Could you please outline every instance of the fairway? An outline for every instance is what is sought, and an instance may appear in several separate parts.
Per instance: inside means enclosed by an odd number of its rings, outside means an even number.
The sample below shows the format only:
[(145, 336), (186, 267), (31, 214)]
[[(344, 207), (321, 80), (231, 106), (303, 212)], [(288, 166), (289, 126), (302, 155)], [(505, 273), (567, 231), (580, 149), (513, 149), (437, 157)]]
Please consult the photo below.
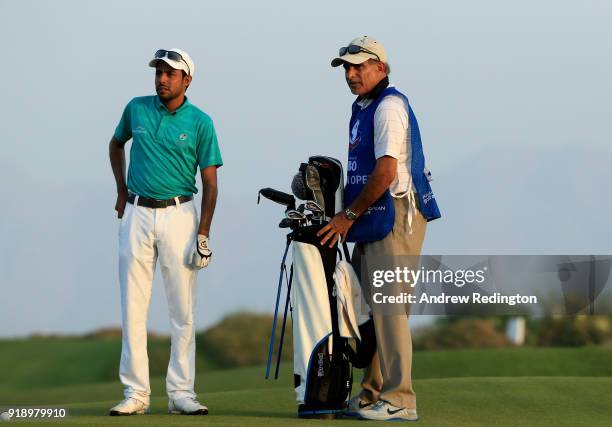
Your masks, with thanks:
[[(220, 425), (224, 426), (351, 425), (367, 426), (381, 423), (349, 420), (324, 421), (298, 420), (295, 416), (294, 393), (291, 384), (290, 364), (286, 363), (278, 381), (263, 380), (263, 366), (218, 371), (199, 375), (195, 384), (202, 402), (210, 407), (210, 415), (203, 417), (191, 417), (166, 414), (167, 399), (164, 395), (164, 379), (158, 378), (152, 381), (153, 396), (151, 414), (131, 417), (110, 417), (105, 414), (121, 397), (121, 388), (118, 382), (74, 385), (33, 390), (0, 390), (0, 400), (3, 405), (55, 405), (68, 407), (72, 416), (64, 422), (75, 425)], [(590, 425), (611, 425), (612, 411), (609, 400), (612, 383), (612, 377), (550, 377), (536, 376), (502, 377), (484, 377), (424, 378), (414, 380), (418, 397), (420, 420), (418, 425)], [(447, 352), (446, 359), (452, 361), (452, 352)], [(443, 352), (434, 356), (441, 357)], [(477, 358), (473, 363), (478, 366)]]
[[(419, 380), (416, 384), (419, 401), (420, 425), (590, 425), (610, 425), (612, 414), (608, 399), (612, 388), (612, 378), (538, 377), (500, 378), (464, 378)], [(210, 415), (203, 417), (178, 416), (165, 414), (167, 401), (165, 397), (156, 396), (152, 402), (152, 414), (132, 417), (107, 417), (106, 412), (115, 400), (67, 403), (72, 415), (66, 422), (77, 425), (175, 425), (202, 424), (233, 426), (264, 426), (352, 424), (363, 426), (381, 424), (377, 422), (343, 420), (327, 421), (296, 420), (292, 388), (286, 387), (246, 389), (205, 393), (201, 395), (202, 399), (211, 409)]]

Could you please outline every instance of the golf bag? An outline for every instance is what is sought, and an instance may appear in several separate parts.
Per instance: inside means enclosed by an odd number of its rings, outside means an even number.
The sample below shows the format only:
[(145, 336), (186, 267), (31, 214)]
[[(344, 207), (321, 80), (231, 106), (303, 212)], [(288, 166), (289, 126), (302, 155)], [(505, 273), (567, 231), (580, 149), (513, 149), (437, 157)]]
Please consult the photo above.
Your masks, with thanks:
[[(287, 292), (275, 372), (277, 379), (288, 308), (291, 307), (293, 334), (293, 349), (294, 381), (299, 418), (332, 418), (342, 413), (352, 386), (352, 366), (365, 367), (372, 359), (376, 346), (373, 324), (368, 311), (349, 321), (345, 308), (347, 301), (355, 300), (360, 309), (367, 307), (360, 294), (358, 283), (352, 287), (338, 286), (335, 279), (340, 263), (349, 261), (347, 243), (341, 243), (342, 251), (336, 246), (332, 248), (320, 245), (317, 233), (338, 211), (342, 210), (343, 180), (342, 166), (336, 159), (320, 156), (309, 157), (308, 163), (302, 163), (291, 185), (294, 195), (307, 201), (296, 209), (294, 196), (268, 188), (260, 190), (260, 195), (286, 206), (285, 217), (278, 226), (290, 228), (282, 263), (265, 378), (269, 377), (283, 277), (287, 279)], [(285, 261), (292, 243), (292, 265), (287, 278)]]

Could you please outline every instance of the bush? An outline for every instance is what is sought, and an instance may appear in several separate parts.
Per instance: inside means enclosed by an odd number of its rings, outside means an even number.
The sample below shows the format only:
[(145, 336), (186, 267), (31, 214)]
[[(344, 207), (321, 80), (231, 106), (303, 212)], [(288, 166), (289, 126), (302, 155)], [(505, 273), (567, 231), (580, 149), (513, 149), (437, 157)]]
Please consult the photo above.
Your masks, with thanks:
[(423, 332), (418, 337), (414, 339), (414, 348), (420, 350), (454, 349), (459, 348), (496, 348), (509, 346), (510, 344), (505, 335), (501, 332), (497, 330), (494, 321), (487, 319), (478, 319), (465, 318), (450, 322), (442, 322)]
[[(239, 312), (228, 316), (212, 327), (196, 335), (197, 347), (208, 355), (217, 366), (227, 368), (231, 367), (266, 363), (273, 315), (247, 312)], [(290, 360), (293, 352), (292, 342), (291, 323), (288, 318), (284, 337), (283, 352), (283, 360)], [(276, 360), (277, 348), (281, 330), (281, 319), (277, 321), (276, 344), (274, 351), (274, 360)]]
[(601, 344), (612, 338), (612, 329), (609, 318), (602, 316), (568, 316), (549, 318), (543, 319), (539, 325), (537, 337), (537, 345), (544, 346), (582, 346), (592, 344)]

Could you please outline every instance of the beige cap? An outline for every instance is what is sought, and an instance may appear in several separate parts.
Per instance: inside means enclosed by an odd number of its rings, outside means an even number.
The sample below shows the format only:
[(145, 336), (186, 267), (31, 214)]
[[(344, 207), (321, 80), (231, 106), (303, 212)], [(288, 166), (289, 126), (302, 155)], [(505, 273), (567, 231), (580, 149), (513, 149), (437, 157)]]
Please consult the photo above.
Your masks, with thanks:
[[(149, 67), (156, 67), (157, 61), (163, 61), (175, 69), (184, 71), (189, 75), (193, 77), (195, 66), (187, 52), (177, 48), (172, 49), (161, 49), (156, 52), (153, 59), (149, 62)], [(178, 58), (175, 59), (173, 53), (178, 54)]]
[[(347, 46), (340, 49), (339, 56), (335, 58), (331, 61), (331, 66), (336, 67), (341, 65), (346, 62), (353, 64), (360, 64), (370, 59), (374, 59), (387, 63), (387, 56), (384, 48), (381, 43), (369, 36), (362, 36), (351, 41)], [(356, 53), (348, 53), (352, 46), (356, 46), (354, 49)]]

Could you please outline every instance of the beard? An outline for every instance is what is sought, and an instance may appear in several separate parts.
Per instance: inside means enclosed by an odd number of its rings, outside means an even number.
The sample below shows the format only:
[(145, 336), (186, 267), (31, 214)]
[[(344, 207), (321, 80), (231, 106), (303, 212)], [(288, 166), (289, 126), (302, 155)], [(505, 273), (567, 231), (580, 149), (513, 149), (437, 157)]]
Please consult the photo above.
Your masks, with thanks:
[(159, 98), (164, 101), (169, 101), (176, 98), (181, 94), (177, 92), (173, 92), (168, 88), (163, 87), (165, 88), (156, 87), (156, 92)]

